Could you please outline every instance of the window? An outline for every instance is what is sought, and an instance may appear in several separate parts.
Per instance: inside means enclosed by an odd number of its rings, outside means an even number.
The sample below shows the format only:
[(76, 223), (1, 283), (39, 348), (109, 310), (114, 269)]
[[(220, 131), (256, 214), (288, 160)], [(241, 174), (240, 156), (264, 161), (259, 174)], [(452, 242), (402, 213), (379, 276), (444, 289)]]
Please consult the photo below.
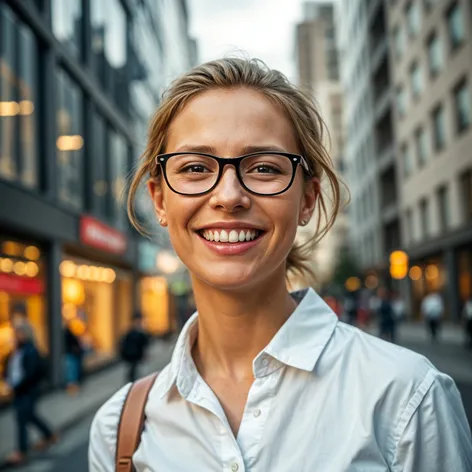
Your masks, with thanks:
[(411, 208), (407, 210), (406, 215), (406, 229), (405, 234), (406, 232), (408, 242), (411, 244), (414, 240), (414, 236), (413, 217), (413, 212)]
[(404, 28), (401, 27), (401, 25), (397, 25), (393, 31), (394, 44), (394, 48), (395, 58), (400, 59), (404, 52), (405, 46), (405, 32)]
[(461, 6), (456, 2), (449, 11), (447, 16), (448, 26), (450, 45), (453, 50), (460, 46), (463, 42), (465, 38), (464, 21)]
[(38, 50), (35, 36), (29, 28), (16, 19), (14, 15), (8, 7), (0, 5), (0, 178), (17, 181), (27, 187), (34, 188), (39, 187), (38, 164), (38, 134), (37, 125), (38, 105), (37, 101), (38, 67)]
[(410, 69), (410, 84), (413, 98), (417, 99), (421, 95), (422, 89), (422, 80), (421, 71), (419, 66), (417, 62), (414, 62)]
[(456, 120), (456, 129), (459, 134), (470, 126), (471, 119), (470, 97), (467, 83), (464, 79), (454, 90), (454, 101)]
[(403, 173), (406, 179), (411, 173), (413, 169), (413, 163), (410, 150), (408, 145), (406, 143), (402, 148)]
[(420, 30), (421, 24), (421, 19), (420, 15), (421, 15), (419, 7), (417, 0), (412, 0), (408, 5), (406, 10), (407, 24), (408, 34), (412, 37), (417, 36)]
[(127, 49), (126, 45), (127, 33), (127, 21), (126, 14), (120, 0), (101, 0), (91, 2), (92, 44), (94, 69), (102, 83), (107, 90), (112, 95), (116, 94), (120, 78), (127, 60)]
[(443, 68), (444, 63), (443, 56), (442, 44), (436, 33), (435, 33), (430, 36), (428, 43), (428, 54), (429, 72), (432, 77), (436, 76)]
[(92, 164), (94, 168), (93, 197), (94, 204), (93, 205), (94, 212), (103, 217), (107, 215), (107, 200), (109, 188), (107, 167), (108, 161), (107, 132), (107, 127), (104, 119), (99, 113), (94, 113), (93, 118), (93, 127), (92, 131), (93, 135), (93, 155), (94, 155)]
[(428, 11), (432, 9), (438, 2), (438, 0), (425, 0), (423, 1), (426, 11)]
[(463, 211), (464, 223), (472, 222), (472, 170), (469, 170), (462, 174), (461, 179), (461, 189), (463, 206)]
[(397, 111), (400, 117), (401, 117), (405, 116), (407, 107), (407, 97), (405, 91), (403, 87), (399, 87), (397, 90), (397, 95), (396, 99), (397, 105)]
[(429, 235), (430, 230), (429, 225), (429, 214), (428, 216), (429, 208), (428, 201), (427, 199), (423, 199), (420, 203), (420, 213), (421, 225), (422, 235), (423, 239), (426, 239)]
[(419, 127), (415, 132), (415, 142), (417, 158), (418, 165), (420, 168), (424, 166), (428, 159), (428, 146), (426, 134), (423, 128)]
[(57, 106), (56, 116), (58, 137), (56, 142), (57, 152), (56, 156), (58, 188), (58, 196), (60, 201), (75, 208), (80, 209), (83, 203), (83, 193), (82, 188), (83, 180), (83, 97), (81, 89), (77, 86), (63, 70), (57, 69), (56, 74)]
[(112, 214), (113, 220), (116, 226), (121, 229), (124, 229), (126, 225), (126, 216), (124, 206), (124, 191), (125, 191), (128, 157), (128, 148), (126, 140), (119, 134), (114, 131), (110, 131), (110, 159), (109, 161), (110, 167), (112, 203)]
[(445, 185), (439, 189), (437, 194), (438, 200), (439, 219), (440, 229), (444, 233), (449, 227), (450, 222), (449, 203), (449, 192), (447, 187)]
[(83, 25), (82, 0), (52, 0), (51, 6), (52, 22), (52, 28), (56, 38), (64, 44), (68, 51), (76, 57), (81, 57), (82, 51), (82, 43), (83, 35), (82, 31)]
[(445, 119), (443, 106), (439, 105), (432, 113), (433, 129), (433, 133), (434, 147), (436, 151), (441, 151), (444, 147), (446, 143)]

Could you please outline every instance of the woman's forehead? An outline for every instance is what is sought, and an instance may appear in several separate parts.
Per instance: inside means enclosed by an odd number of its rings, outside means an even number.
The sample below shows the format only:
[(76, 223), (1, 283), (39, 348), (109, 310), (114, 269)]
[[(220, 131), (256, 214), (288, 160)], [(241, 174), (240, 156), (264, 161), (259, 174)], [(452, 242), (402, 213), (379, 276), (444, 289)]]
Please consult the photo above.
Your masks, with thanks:
[(193, 98), (176, 117), (170, 127), (167, 148), (168, 152), (180, 148), (188, 143), (210, 146), (217, 149), (228, 148), (241, 148), (250, 144), (256, 146), (270, 144), (291, 152), (297, 152), (297, 142), (292, 124), (283, 110), (265, 97), (261, 93), (251, 89), (242, 87), (235, 89), (216, 89), (204, 92)]

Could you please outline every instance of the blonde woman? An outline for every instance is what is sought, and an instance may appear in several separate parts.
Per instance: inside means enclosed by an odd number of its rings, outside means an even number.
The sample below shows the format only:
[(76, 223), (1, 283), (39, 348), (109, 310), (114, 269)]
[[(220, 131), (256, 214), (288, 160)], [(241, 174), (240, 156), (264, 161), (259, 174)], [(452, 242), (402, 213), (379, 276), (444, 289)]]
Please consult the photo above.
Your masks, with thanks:
[[(174, 472), (178, 471), (337, 472), (345, 471), (464, 472), (472, 470), (472, 449), (470, 431), (459, 394), (453, 381), (417, 354), (379, 340), (341, 322), (313, 289), (289, 294), (286, 281), (288, 271), (306, 273), (310, 268), (303, 249), (294, 245), (297, 228), (316, 218), (315, 243), (332, 226), (339, 208), (340, 185), (331, 160), (323, 146), (323, 122), (313, 103), (278, 71), (268, 69), (261, 61), (226, 58), (199, 66), (173, 82), (151, 123), (148, 145), (130, 188), (129, 216), (137, 226), (132, 202), (140, 183), (146, 180), (159, 223), (168, 229), (174, 249), (190, 271), (198, 312), (188, 321), (180, 335), (170, 364), (160, 373), (149, 394), (145, 410), (145, 427), (132, 460), (136, 471)], [(89, 456), (90, 472), (114, 472), (118, 422), (130, 385), (117, 392), (99, 411), (92, 425)], [(326, 188), (330, 191), (332, 213), (327, 215)]]

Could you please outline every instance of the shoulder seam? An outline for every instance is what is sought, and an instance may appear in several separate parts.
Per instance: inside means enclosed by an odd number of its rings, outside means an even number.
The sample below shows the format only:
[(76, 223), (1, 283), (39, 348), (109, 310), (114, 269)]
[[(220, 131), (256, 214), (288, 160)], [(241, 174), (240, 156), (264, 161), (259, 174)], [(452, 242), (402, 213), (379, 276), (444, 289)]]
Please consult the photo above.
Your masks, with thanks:
[(438, 373), (434, 368), (430, 367), (423, 380), (416, 390), (414, 394), (411, 398), (400, 416), (392, 438), (392, 445), (389, 463), (393, 464), (396, 457), (398, 444), (408, 424), (427, 394), (437, 377)]

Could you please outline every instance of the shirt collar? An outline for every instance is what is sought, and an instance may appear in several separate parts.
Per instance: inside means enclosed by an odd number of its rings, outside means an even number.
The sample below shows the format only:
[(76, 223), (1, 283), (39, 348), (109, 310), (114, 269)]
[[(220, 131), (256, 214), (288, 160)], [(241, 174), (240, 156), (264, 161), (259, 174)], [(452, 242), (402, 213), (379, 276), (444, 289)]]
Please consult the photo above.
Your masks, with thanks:
[[(332, 335), (339, 319), (329, 307), (313, 289), (310, 288), (291, 294), (299, 303), (296, 309), (266, 347), (255, 358), (253, 364), (255, 378), (265, 376), (284, 365), (311, 372)], [(192, 389), (198, 374), (191, 353), (192, 348), (197, 336), (198, 326), (198, 313), (195, 313), (186, 323), (179, 336), (173, 353), (163, 391), (162, 396), (166, 395), (175, 383), (181, 395), (186, 398)]]

